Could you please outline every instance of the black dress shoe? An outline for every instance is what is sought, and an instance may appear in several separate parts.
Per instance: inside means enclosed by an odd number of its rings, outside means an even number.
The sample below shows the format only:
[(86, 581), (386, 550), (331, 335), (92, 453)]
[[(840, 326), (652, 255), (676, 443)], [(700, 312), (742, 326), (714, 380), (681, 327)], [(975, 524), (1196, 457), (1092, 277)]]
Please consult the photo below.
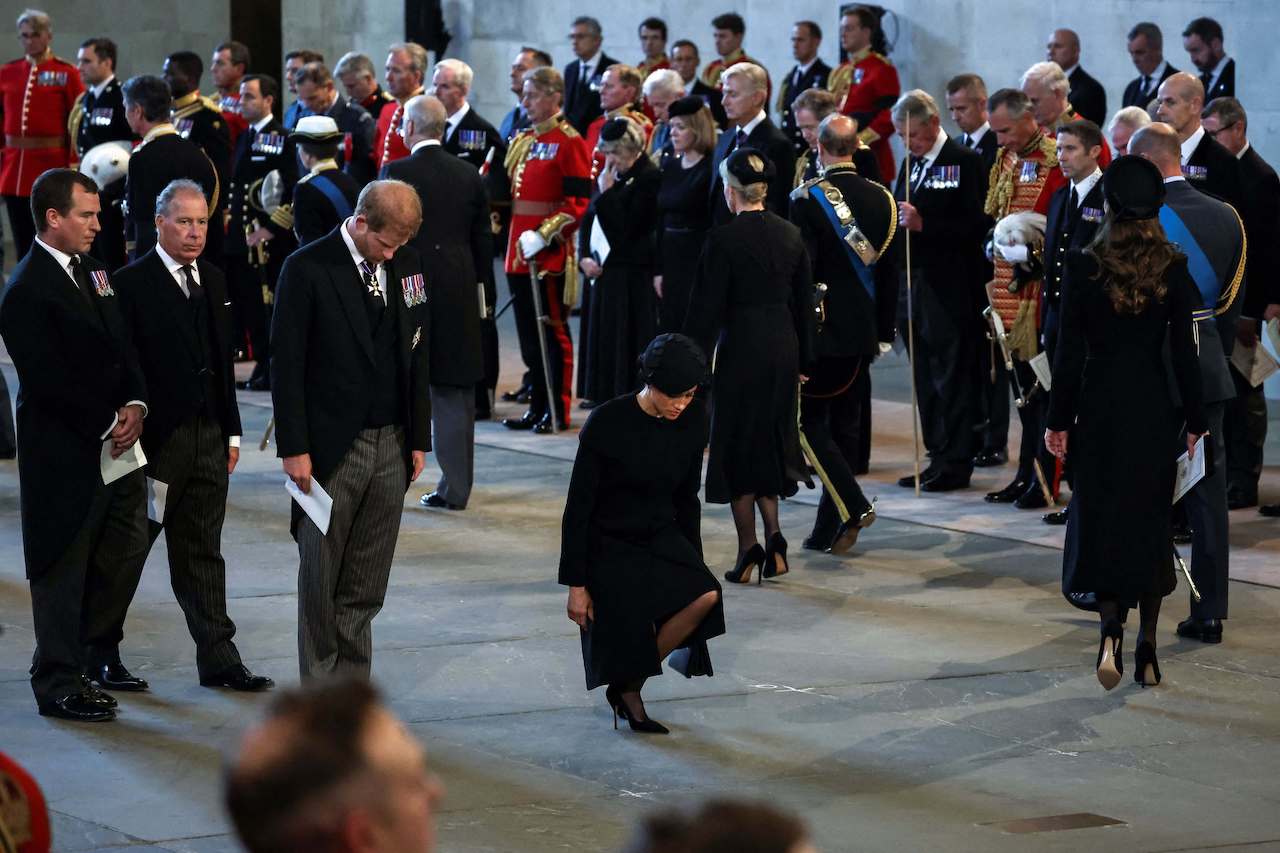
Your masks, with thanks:
[(1256, 506), (1258, 502), (1256, 493), (1251, 495), (1235, 490), (1228, 490), (1227, 495), (1227, 505), (1229, 510), (1234, 510)]
[(1018, 509), (1041, 509), (1049, 505), (1038, 482), (1032, 481), (1025, 492), (1014, 501), (1014, 506)]
[(940, 473), (935, 476), (923, 481), (921, 485), (921, 490), (927, 492), (944, 492), (968, 488), (970, 484), (970, 475), (955, 473)]
[(1211, 619), (1201, 620), (1193, 618), (1188, 618), (1178, 624), (1176, 631), (1178, 636), (1198, 640), (1205, 643), (1214, 644), (1221, 643), (1223, 638), (1223, 626), (1220, 619)]
[(1258, 511), (1261, 516), (1275, 518), (1280, 517), (1280, 504), (1269, 504), (1260, 506)]
[(1095, 592), (1071, 592), (1064, 595), (1071, 605), (1081, 610), (1091, 612), (1099, 612), (1099, 607)]
[(242, 663), (233, 665), (214, 675), (200, 678), (200, 685), (208, 687), (220, 687), (245, 692), (254, 692), (263, 691), (274, 687), (274, 681), (269, 677), (252, 674)]
[(1003, 465), (1008, 462), (1008, 455), (1006, 450), (992, 450), (988, 449), (982, 451), (975, 456), (973, 460), (974, 467), (994, 467)]
[(827, 553), (838, 555), (845, 553), (854, 547), (862, 529), (868, 528), (876, 521), (877, 517), (873, 503), (858, 516), (851, 516), (848, 521), (841, 523), (826, 549)]
[(1026, 492), (1030, 481), (1017, 479), (1004, 488), (998, 491), (989, 493), (984, 497), (985, 501), (991, 503), (1013, 503)]
[(526, 403), (528, 402), (529, 389), (528, 386), (522, 386), (514, 391), (504, 392), (501, 396), (501, 400), (505, 402)]
[(421, 506), (432, 508), (441, 508), (458, 511), (463, 510), (463, 506), (449, 502), (436, 492), (432, 492), (422, 496), (419, 502)]
[(1181, 544), (1183, 545), (1192, 543), (1192, 532), (1189, 524), (1174, 522), (1172, 529), (1172, 539), (1175, 544)]
[[(940, 472), (934, 468), (925, 468), (920, 473), (920, 479), (921, 489), (930, 480), (939, 475)], [(915, 485), (915, 475), (912, 474), (901, 477), (897, 482), (898, 487), (914, 489)]]
[(585, 399), (579, 401), (578, 408), (582, 410), (591, 410), (599, 405), (597, 402)]
[(139, 692), (148, 690), (149, 686), (148, 682), (131, 674), (123, 664), (119, 662), (91, 668), (85, 675), (103, 690), (130, 692)]
[(236, 387), (241, 390), (258, 391), (270, 391), (270, 378), (266, 375), (237, 382)]
[(1067, 523), (1068, 513), (1066, 509), (1048, 513), (1042, 517), (1042, 521), (1046, 524), (1053, 526), (1062, 526)]
[(537, 434), (549, 434), (554, 432), (554, 428), (550, 413), (546, 414), (533, 425), (532, 429)]
[(70, 694), (39, 705), (38, 710), (41, 715), (81, 722), (97, 722), (114, 720), (116, 716), (115, 711), (92, 700), (83, 694)]
[(520, 418), (505, 418), (502, 422), (503, 426), (509, 429), (520, 431), (532, 430), (540, 418), (531, 411), (526, 411)]
[(815, 531), (805, 538), (801, 544), (802, 549), (807, 550), (822, 552), (827, 549), (827, 545), (832, 539), (832, 535), (828, 534), (820, 534)]
[(82, 687), (81, 694), (89, 700), (109, 709), (114, 709), (118, 707), (118, 702), (114, 697), (98, 688), (95, 683), (86, 677), (82, 677), (81, 681)]

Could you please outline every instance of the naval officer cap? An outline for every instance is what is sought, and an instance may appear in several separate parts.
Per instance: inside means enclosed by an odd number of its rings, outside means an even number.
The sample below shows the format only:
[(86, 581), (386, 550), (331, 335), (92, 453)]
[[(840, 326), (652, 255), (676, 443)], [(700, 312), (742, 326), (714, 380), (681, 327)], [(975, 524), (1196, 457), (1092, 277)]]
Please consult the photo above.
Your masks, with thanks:
[(1160, 170), (1150, 161), (1137, 155), (1125, 155), (1112, 161), (1105, 171), (1103, 177), (1103, 193), (1114, 221), (1127, 221), (1149, 219), (1157, 216), (1165, 198), (1165, 187)]
[(767, 182), (776, 176), (775, 166), (763, 152), (757, 149), (749, 147), (743, 147), (736, 150), (726, 158), (726, 170), (731, 175), (742, 185), (747, 185)]
[(294, 129), (289, 135), (290, 139), (304, 142), (319, 143), (331, 143), (341, 141), (343, 135), (333, 118), (326, 116), (306, 116), (299, 119)]

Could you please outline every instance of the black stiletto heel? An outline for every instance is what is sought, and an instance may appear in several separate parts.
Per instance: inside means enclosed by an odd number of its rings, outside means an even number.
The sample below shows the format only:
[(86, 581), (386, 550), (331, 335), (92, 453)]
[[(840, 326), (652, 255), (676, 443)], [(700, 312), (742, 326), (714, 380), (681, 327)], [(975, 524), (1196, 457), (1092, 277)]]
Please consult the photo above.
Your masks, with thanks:
[(741, 556), (735, 568), (725, 573), (724, 578), (729, 582), (745, 584), (750, 583), (753, 570), (762, 566), (765, 561), (765, 553), (759, 544), (755, 544)]
[(613, 712), (613, 729), (617, 731), (618, 711), (618, 706), (621, 701), (620, 696), (612, 685), (608, 685), (606, 689), (605, 697)]
[(1119, 685), (1123, 672), (1122, 656), (1123, 634), (1123, 625), (1116, 620), (1110, 620), (1102, 625), (1096, 672), (1099, 683), (1108, 691)]
[(771, 578), (789, 573), (789, 565), (787, 561), (787, 542), (780, 532), (775, 532), (769, 539), (764, 558), (764, 562), (761, 574), (763, 578)]
[(636, 732), (654, 734), (668, 734), (669, 730), (661, 724), (649, 718), (639, 720), (634, 717), (622, 697), (621, 690), (609, 685), (606, 690), (606, 698), (613, 710), (614, 716), (614, 729), (617, 730), (617, 720), (619, 716), (627, 722), (631, 730)]
[(1160, 684), (1162, 679), (1154, 647), (1149, 641), (1141, 641), (1135, 650), (1134, 681), (1142, 687), (1155, 686)]

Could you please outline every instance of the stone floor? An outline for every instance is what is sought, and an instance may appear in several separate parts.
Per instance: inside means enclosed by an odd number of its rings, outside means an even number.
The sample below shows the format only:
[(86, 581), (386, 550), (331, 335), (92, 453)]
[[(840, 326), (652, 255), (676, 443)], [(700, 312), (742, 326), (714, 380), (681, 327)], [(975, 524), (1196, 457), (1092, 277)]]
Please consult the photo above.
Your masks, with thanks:
[[(602, 696), (584, 691), (576, 630), (564, 616), (564, 590), (555, 583), (559, 521), (575, 437), (512, 436), (495, 423), (480, 424), (473, 505), (463, 513), (418, 509), (418, 486), (409, 493), (386, 607), (375, 623), (375, 677), (393, 705), (425, 743), (449, 793), (437, 820), (445, 851), (617, 850), (648, 810), (720, 796), (774, 801), (803, 815), (822, 850), (1280, 850), (1280, 573), (1280, 526), (1245, 510), (1233, 514), (1234, 561), (1251, 569), (1251, 582), (1234, 582), (1225, 644), (1209, 647), (1177, 639), (1171, 630), (1186, 608), (1183, 590), (1168, 599), (1160, 639), (1164, 685), (1145, 691), (1128, 681), (1108, 695), (1093, 678), (1097, 624), (1066, 605), (1058, 592), (1061, 533), (1040, 525), (1038, 515), (983, 505), (981, 491), (1002, 485), (1010, 470), (982, 472), (969, 492), (919, 500), (890, 483), (909, 468), (910, 425), (899, 360), (877, 366), (875, 457), (867, 491), (881, 496), (881, 519), (844, 560), (798, 550), (814, 509), (812, 492), (783, 504), (782, 521), (793, 546), (793, 572), (782, 581), (726, 590), (727, 635), (712, 643), (717, 677), (690, 682), (670, 673), (647, 688), (650, 712), (673, 729), (665, 739), (614, 731)], [(150, 694), (122, 697), (119, 721), (90, 727), (38, 717), (25, 677), (32, 642), (29, 598), (22, 570), (14, 463), (0, 463), (0, 747), (35, 772), (54, 811), (56, 850), (235, 850), (218, 802), (221, 754), (269, 697), (229, 695), (197, 686), (191, 642), (169, 587), (162, 547), (152, 555), (126, 629), (125, 661), (153, 684)], [(288, 505), (277, 460), (256, 448), (270, 412), (265, 394), (242, 395), (247, 447), (231, 488), (225, 543), (231, 611), (246, 662), (285, 685), (296, 683), (295, 586), (297, 556), (287, 531)], [(708, 507), (702, 523), (708, 559), (718, 573), (730, 565), (735, 542), (725, 507)], [(1111, 819), (1112, 825), (1050, 831), (1054, 821), (1008, 823), (1084, 813)], [(1264, 499), (1280, 500), (1276, 465), (1266, 473)]]

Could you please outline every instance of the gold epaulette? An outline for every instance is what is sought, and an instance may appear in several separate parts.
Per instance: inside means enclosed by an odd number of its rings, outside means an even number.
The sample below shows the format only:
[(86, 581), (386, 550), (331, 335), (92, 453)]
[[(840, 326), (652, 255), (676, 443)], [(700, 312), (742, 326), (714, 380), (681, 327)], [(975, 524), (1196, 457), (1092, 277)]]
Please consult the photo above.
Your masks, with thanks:
[(203, 96), (202, 94), (200, 101), (208, 108), (216, 112), (221, 112), (221, 106), (220, 102), (208, 96)]
[(790, 197), (793, 200), (798, 200), (807, 197), (809, 189), (823, 180), (824, 176), (820, 175), (798, 184), (791, 192)]
[(535, 131), (531, 127), (524, 129), (514, 137), (509, 146), (504, 161), (504, 167), (512, 181), (514, 193), (515, 175), (516, 171), (524, 162), (536, 139)]
[(884, 64), (891, 66), (893, 65), (892, 61), (885, 55), (871, 50), (868, 55), (880, 60)]
[(292, 230), (294, 221), (294, 218), (291, 204), (281, 204), (270, 214), (270, 219), (273, 223), (286, 230)]
[(567, 118), (560, 114), (559, 117), (559, 128), (564, 134), (570, 138), (580, 138), (580, 135), (576, 128), (569, 122)]
[(1242, 242), (1240, 256), (1235, 270), (1232, 279), (1225, 290), (1219, 297), (1215, 310), (1214, 315), (1219, 316), (1227, 312), (1231, 307), (1237, 297), (1245, 272), (1248, 245), (1246, 231), (1239, 215), (1234, 206), (1228, 205), (1234, 214), (1239, 225)]
[(78, 132), (84, 115), (83, 106), (83, 101), (85, 96), (85, 92), (81, 92), (76, 98), (68, 117), (67, 126), (70, 142), (71, 151), (73, 155), (73, 159), (78, 160), (78, 151), (77, 146)]
[(1058, 160), (1056, 144), (1056, 138), (1045, 133), (1039, 145), (1040, 152), (1044, 155), (1046, 165), (1052, 168), (1058, 166)]
[(845, 62), (832, 71), (828, 78), (827, 89), (842, 99), (850, 87), (852, 79), (853, 63)]

